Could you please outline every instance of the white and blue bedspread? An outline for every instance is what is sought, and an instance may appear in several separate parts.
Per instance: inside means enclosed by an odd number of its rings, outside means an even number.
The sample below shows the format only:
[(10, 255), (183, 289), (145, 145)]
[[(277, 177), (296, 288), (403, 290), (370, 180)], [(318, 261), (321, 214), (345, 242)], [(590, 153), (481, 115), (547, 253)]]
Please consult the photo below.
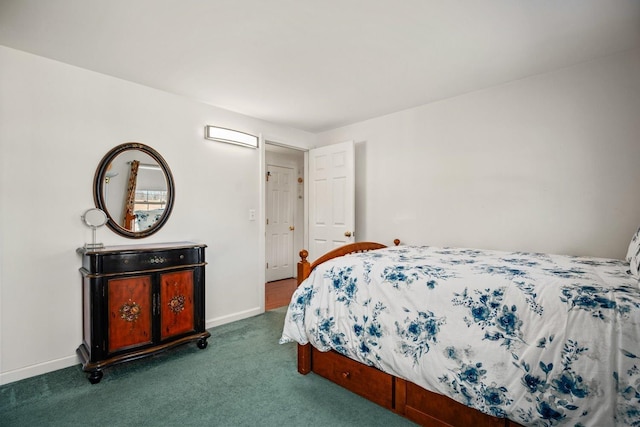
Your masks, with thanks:
[(524, 425), (640, 426), (640, 292), (638, 278), (628, 274), (629, 264), (618, 260), (465, 249), (402, 246), (344, 256), (321, 264), (297, 290), (288, 309), (281, 342), (309, 343), (324, 352), (330, 349), (497, 417), (506, 417)]

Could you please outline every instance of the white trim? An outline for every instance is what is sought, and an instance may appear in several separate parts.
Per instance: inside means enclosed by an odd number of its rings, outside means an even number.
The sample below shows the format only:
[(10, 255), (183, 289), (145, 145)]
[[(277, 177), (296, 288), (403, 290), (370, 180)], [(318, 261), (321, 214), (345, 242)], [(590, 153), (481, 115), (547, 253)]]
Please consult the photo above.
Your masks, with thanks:
[(303, 214), (304, 231), (303, 238), (303, 245), (308, 251), (309, 245), (309, 203), (309, 151), (307, 150), (304, 154), (303, 164), (304, 164), (304, 185)]
[(2, 373), (0, 375), (0, 385), (5, 385), (13, 382), (48, 373), (65, 368), (80, 364), (80, 361), (78, 357), (74, 355), (37, 364)]
[(258, 173), (259, 185), (259, 213), (258, 217), (259, 223), (258, 248), (258, 269), (259, 275), (258, 288), (257, 292), (259, 297), (260, 313), (265, 313), (265, 290), (264, 286), (266, 279), (266, 214), (265, 210), (266, 202), (266, 167), (265, 140), (262, 134), (260, 134), (259, 161)]
[[(262, 271), (262, 278), (266, 279), (266, 240), (265, 236), (266, 230), (266, 183), (264, 178), (266, 173), (266, 144), (294, 150), (302, 152), (304, 156), (303, 163), (304, 189), (302, 221), (303, 225), (303, 246), (308, 248), (308, 153), (311, 148), (292, 145), (267, 137), (261, 136), (261, 156), (260, 166), (262, 173), (262, 178), (260, 190), (261, 215), (260, 216), (261, 223), (260, 236), (260, 259)], [(297, 270), (298, 254), (294, 252), (294, 277), (297, 277)], [(264, 308), (264, 287), (261, 292), (262, 294), (261, 300)], [(264, 286), (264, 279), (261, 285)]]
[[(251, 309), (235, 313), (228, 315), (207, 320), (205, 324), (205, 328), (208, 329), (223, 325), (240, 320), (255, 316), (264, 313), (264, 307), (256, 307)], [(214, 335), (211, 339), (215, 339)], [(265, 287), (263, 283), (262, 288)]]

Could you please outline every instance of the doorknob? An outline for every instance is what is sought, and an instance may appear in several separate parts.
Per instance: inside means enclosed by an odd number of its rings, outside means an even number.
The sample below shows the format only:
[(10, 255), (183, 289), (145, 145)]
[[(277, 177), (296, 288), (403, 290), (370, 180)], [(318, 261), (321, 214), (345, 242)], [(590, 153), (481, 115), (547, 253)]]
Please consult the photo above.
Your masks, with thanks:
[(295, 227), (293, 226), (289, 226), (289, 230), (292, 231), (296, 230), (295, 229)]
[(351, 237), (351, 234), (353, 234), (349, 231), (347, 231), (343, 234), (347, 237)]

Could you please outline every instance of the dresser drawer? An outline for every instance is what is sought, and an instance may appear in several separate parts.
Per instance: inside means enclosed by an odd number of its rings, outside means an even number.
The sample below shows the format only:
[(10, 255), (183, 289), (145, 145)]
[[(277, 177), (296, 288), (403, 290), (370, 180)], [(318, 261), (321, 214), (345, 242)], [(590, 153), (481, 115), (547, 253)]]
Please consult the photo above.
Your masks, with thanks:
[(312, 361), (313, 365), (313, 372), (326, 378), (355, 393), (364, 397), (388, 409), (392, 409), (393, 405), (393, 377), (377, 369), (352, 360), (333, 351), (327, 352), (321, 352), (313, 349)]
[(174, 267), (193, 264), (200, 262), (199, 252), (195, 249), (181, 249), (141, 253), (122, 253), (105, 256), (103, 260), (103, 268), (105, 272), (128, 272), (146, 270), (151, 270), (165, 268), (169, 266)]
[(200, 247), (196, 246), (171, 249), (166, 249), (162, 248), (154, 250), (143, 251), (127, 250), (118, 250), (110, 251), (107, 249), (86, 254), (83, 264), (86, 269), (91, 273), (111, 274), (116, 273), (124, 273), (142, 271), (158, 270), (166, 268), (174, 268), (182, 266), (199, 264), (204, 262), (204, 247)]

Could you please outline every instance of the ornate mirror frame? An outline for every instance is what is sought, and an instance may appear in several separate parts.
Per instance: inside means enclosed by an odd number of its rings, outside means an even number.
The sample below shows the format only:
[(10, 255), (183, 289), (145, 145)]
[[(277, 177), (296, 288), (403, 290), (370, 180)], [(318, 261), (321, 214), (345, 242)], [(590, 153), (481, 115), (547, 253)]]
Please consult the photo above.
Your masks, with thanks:
[[(174, 181), (169, 166), (161, 155), (152, 148), (144, 144), (135, 142), (129, 142), (117, 146), (108, 152), (101, 160), (94, 176), (94, 200), (96, 207), (104, 211), (108, 217), (107, 226), (119, 235), (130, 238), (143, 238), (151, 235), (157, 232), (165, 224), (169, 217), (173, 207), (175, 192)], [(166, 191), (167, 191), (165, 208), (162, 214), (149, 228), (139, 231), (134, 231), (126, 228), (117, 221), (114, 217), (115, 212), (110, 212), (107, 206), (106, 191), (113, 174), (108, 173), (117, 157), (130, 151), (135, 151), (139, 151), (152, 158), (163, 173), (166, 183)], [(131, 181), (129, 178), (129, 192), (131, 192)], [(138, 165), (136, 161), (135, 169), (137, 174)]]

